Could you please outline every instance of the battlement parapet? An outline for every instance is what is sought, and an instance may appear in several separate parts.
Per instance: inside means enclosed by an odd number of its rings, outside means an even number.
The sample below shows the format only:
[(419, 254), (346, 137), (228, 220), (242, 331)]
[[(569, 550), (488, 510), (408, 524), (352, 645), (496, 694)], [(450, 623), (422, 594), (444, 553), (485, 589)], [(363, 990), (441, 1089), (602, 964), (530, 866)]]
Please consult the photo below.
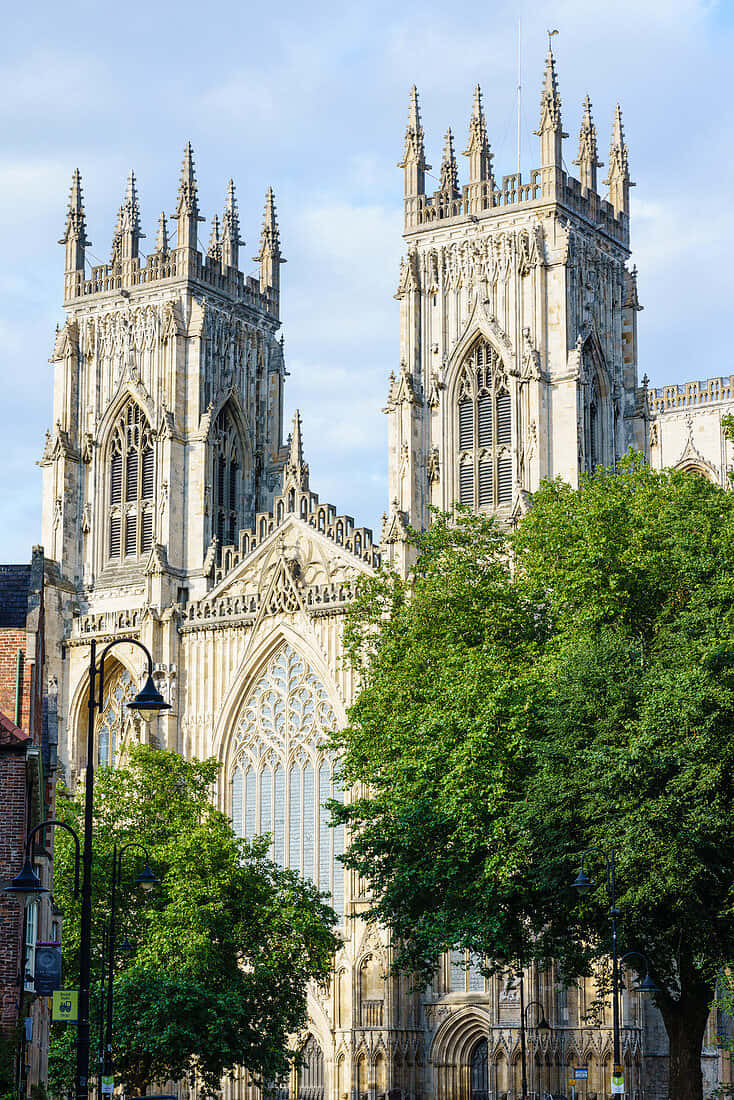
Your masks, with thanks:
[(718, 377), (688, 382), (681, 385), (677, 384), (646, 390), (649, 412), (654, 416), (682, 410), (730, 403), (734, 403), (734, 374), (727, 377)]

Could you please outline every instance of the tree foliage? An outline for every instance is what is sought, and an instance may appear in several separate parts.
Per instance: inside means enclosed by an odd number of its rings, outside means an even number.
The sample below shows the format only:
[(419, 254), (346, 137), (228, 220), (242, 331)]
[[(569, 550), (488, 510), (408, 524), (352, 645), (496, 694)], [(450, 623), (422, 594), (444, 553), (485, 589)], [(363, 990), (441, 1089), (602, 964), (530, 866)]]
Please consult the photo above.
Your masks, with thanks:
[[(143, 843), (161, 885), (148, 896), (132, 885), (145, 856), (134, 847), (123, 855), (123, 884), (118, 895), (118, 943), (126, 934), (136, 947), (135, 957), (126, 962), (118, 951), (114, 989), (114, 1064), (116, 1077), (141, 1093), (152, 1081), (194, 1079), (204, 1092), (217, 1092), (221, 1076), (241, 1065), (257, 1079), (281, 1079), (290, 1065), (289, 1037), (305, 1025), (307, 982), (328, 980), (336, 941), (332, 931), (337, 919), (313, 885), (268, 860), (268, 839), (239, 840), (227, 818), (209, 800), (219, 767), (216, 761), (186, 761), (179, 754), (137, 745), (127, 756), (124, 766), (99, 771), (95, 787), (93, 936), (97, 973), (101, 965), (101, 934), (108, 917), (113, 844)], [(71, 897), (73, 850), (65, 832), (57, 831), (53, 895), (64, 911), (64, 957), (68, 983), (72, 988), (78, 968), (79, 905)], [(57, 1028), (52, 1057), (57, 1092), (73, 1077), (70, 1036)], [(57, 814), (79, 830), (83, 822), (83, 786), (73, 795), (63, 791), (57, 796)]]
[[(718, 973), (734, 956), (734, 737), (734, 496), (692, 474), (652, 471), (631, 455), (617, 474), (601, 469), (574, 490), (560, 481), (544, 482), (515, 534), (505, 535), (491, 520), (460, 512), (457, 522), (438, 515), (428, 533), (416, 536), (418, 563), (407, 583), (387, 572), (366, 584), (349, 625), (350, 651), (365, 684), (339, 742), (346, 780), (369, 793), (334, 813), (354, 829), (347, 861), (370, 881), (376, 899), (372, 916), (390, 926), (403, 946), (398, 963), (430, 973), (440, 950), (458, 944), (500, 960), (555, 957), (568, 977), (584, 974), (609, 948), (608, 900), (602, 887), (580, 902), (569, 887), (585, 848), (616, 849), (622, 951), (644, 951), (663, 990), (657, 998), (671, 1041), (671, 1096), (700, 1097), (700, 1044)], [(587, 866), (602, 881), (603, 869), (592, 855)]]

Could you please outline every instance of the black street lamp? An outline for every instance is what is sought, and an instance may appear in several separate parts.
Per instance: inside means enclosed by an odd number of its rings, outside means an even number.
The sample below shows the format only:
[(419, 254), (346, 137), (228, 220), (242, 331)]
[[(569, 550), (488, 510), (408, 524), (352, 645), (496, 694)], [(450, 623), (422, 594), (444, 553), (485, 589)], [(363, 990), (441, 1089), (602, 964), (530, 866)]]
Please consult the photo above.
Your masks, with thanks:
[(607, 887), (610, 904), (609, 914), (612, 931), (612, 997), (613, 1019), (613, 1048), (614, 1074), (622, 1074), (619, 1011), (619, 964), (633, 955), (644, 959), (647, 969), (645, 977), (635, 991), (644, 993), (660, 991), (650, 978), (648, 959), (638, 952), (630, 952), (618, 960), (617, 933), (617, 919), (621, 914), (616, 904), (615, 849), (611, 849), (608, 854), (598, 847), (591, 847), (582, 853), (579, 873), (572, 884), (582, 896), (587, 894), (597, 885), (587, 875), (584, 869), (584, 858), (592, 852), (599, 854), (605, 862), (607, 875)]
[[(119, 850), (116, 843), (113, 848), (113, 861), (111, 881), (111, 897), (109, 925), (107, 934), (108, 956), (108, 964), (106, 988), (106, 1018), (103, 1075), (112, 1076), (112, 1038), (113, 984), (116, 926), (116, 888), (122, 884), (122, 857), (126, 850), (137, 848), (145, 854), (145, 866), (135, 880), (135, 884), (141, 886), (146, 892), (152, 890), (159, 881), (151, 870), (148, 851), (142, 844), (134, 841), (122, 846)], [(126, 937), (124, 943), (120, 945), (119, 950), (130, 951), (132, 947)]]
[(78, 834), (71, 826), (64, 822), (52, 819), (40, 823), (29, 831), (26, 838), (23, 868), (4, 889), (5, 893), (17, 895), (24, 898), (50, 892), (48, 888), (44, 887), (34, 869), (31, 860), (31, 846), (36, 834), (50, 827), (59, 827), (64, 829), (73, 836), (75, 844), (75, 878), (74, 897), (78, 897), (79, 888), (80, 844)]
[(147, 660), (147, 677), (144, 687), (128, 705), (129, 709), (136, 710), (146, 722), (162, 711), (170, 708), (155, 687), (153, 680), (153, 663), (151, 654), (141, 642), (132, 638), (120, 638), (112, 641), (104, 648), (97, 663), (96, 641), (92, 639), (90, 646), (85, 801), (83, 865), (80, 943), (79, 1006), (75, 1092), (76, 1100), (88, 1100), (90, 1035), (89, 1001), (91, 958), (91, 879), (93, 847), (94, 730), (96, 713), (103, 711), (104, 665), (106, 656), (114, 646), (119, 644), (132, 645), (142, 650)]

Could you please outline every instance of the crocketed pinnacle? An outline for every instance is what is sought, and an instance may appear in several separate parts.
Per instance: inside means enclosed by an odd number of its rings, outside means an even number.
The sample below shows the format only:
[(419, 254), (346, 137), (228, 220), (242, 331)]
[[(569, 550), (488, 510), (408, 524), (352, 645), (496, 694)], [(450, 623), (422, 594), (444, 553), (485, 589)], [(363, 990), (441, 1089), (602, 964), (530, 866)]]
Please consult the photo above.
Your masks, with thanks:
[(169, 246), (166, 213), (162, 211), (159, 218), (156, 236), (155, 248), (156, 252), (162, 255), (166, 255), (169, 250)]
[(207, 255), (211, 258), (217, 260), (221, 260), (221, 250), (220, 227), (218, 216), (215, 214), (212, 219), (212, 226), (209, 244), (207, 251)]
[(578, 157), (573, 163), (580, 167), (580, 180), (583, 186), (592, 190), (596, 190), (596, 169), (603, 164), (598, 158), (597, 131), (592, 117), (590, 100), (587, 93), (584, 102), (584, 108), (579, 137), (579, 148)]
[(189, 140), (185, 147), (178, 193), (176, 213), (175, 217), (187, 216), (196, 218), (196, 220), (204, 220), (199, 216), (198, 195), (193, 157), (193, 150)]
[(260, 254), (253, 259), (260, 261), (266, 251), (272, 254), (280, 254), (280, 242), (275, 203), (272, 187), (267, 187), (266, 198), (260, 242)]
[(225, 266), (238, 267), (238, 258), (239, 246), (245, 242), (240, 239), (240, 228), (238, 210), (233, 179), (229, 179), (222, 223), (221, 244), (222, 261)]
[(536, 134), (540, 135), (548, 130), (561, 131), (562, 126), (561, 117), (561, 102), (558, 89), (554, 55), (550, 46), (547, 55), (543, 87), (541, 97), (540, 124)]
[(76, 168), (73, 173), (64, 237), (60, 239), (59, 244), (65, 244), (71, 241), (77, 242), (82, 246), (91, 245), (86, 236), (86, 224), (80, 171)]
[(480, 87), (478, 83), (475, 87), (473, 106), (469, 126), (469, 136), (468, 145), (463, 154), (470, 159), (469, 168), (470, 182), (483, 181), (489, 178), (491, 174), (491, 162), (493, 158), (488, 141)]
[(458, 196), (458, 172), (451, 128), (449, 127), (446, 132), (443, 156), (441, 166), (440, 189), (443, 194), (452, 197)]
[(300, 411), (297, 409), (294, 414), (293, 425), (290, 442), (289, 463), (294, 466), (302, 466), (303, 460), (302, 425)]
[(126, 194), (120, 207), (118, 223), (120, 235), (128, 235), (137, 240), (145, 237), (140, 228), (140, 210), (134, 173), (132, 170), (128, 175)]
[(421, 121), (417, 89), (415, 85), (411, 87), (408, 119), (405, 137), (405, 146), (403, 159), (398, 166), (405, 167), (407, 163), (413, 162), (422, 167), (427, 167), (425, 163), (424, 140), (424, 135)]
[(621, 109), (617, 102), (614, 116), (610, 149), (608, 179), (603, 182), (611, 186), (617, 180), (629, 180), (628, 152), (624, 137)]

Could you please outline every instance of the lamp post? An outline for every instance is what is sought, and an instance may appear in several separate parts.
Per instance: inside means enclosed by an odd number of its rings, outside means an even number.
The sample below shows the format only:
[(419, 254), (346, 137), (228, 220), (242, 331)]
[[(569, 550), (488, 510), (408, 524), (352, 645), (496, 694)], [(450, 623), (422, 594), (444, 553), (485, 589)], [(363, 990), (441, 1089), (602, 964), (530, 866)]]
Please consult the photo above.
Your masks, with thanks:
[(527, 1100), (527, 1078), (526, 1043), (527, 1013), (532, 1008), (537, 1006), (540, 1010), (540, 1018), (534, 1026), (536, 1031), (551, 1029), (546, 1018), (544, 1008), (541, 1002), (537, 1000), (524, 1004), (524, 976), (522, 971), (518, 974), (520, 981), (520, 1016), (521, 1050), (522, 1090), (522, 1100)]
[(92, 640), (90, 646), (86, 769), (83, 866), (81, 900), (79, 1007), (75, 1091), (76, 1100), (88, 1100), (90, 1033), (89, 1004), (91, 956), (91, 878), (93, 847), (94, 726), (96, 713), (103, 710), (104, 664), (107, 655), (114, 646), (120, 644), (132, 645), (142, 650), (147, 660), (147, 678), (143, 688), (128, 705), (129, 709), (136, 710), (146, 722), (163, 710), (171, 709), (154, 686), (152, 656), (146, 647), (135, 638), (120, 638), (112, 641), (103, 649), (97, 662), (96, 641)]
[(610, 904), (609, 915), (611, 920), (612, 940), (612, 999), (613, 1021), (613, 1057), (615, 1074), (622, 1074), (618, 992), (619, 994), (619, 967), (621, 962), (633, 955), (644, 959), (647, 969), (645, 977), (636, 991), (645, 993), (660, 992), (650, 978), (648, 958), (638, 952), (629, 952), (623, 956), (622, 960), (618, 960), (617, 929), (617, 918), (621, 915), (616, 903), (615, 849), (611, 849), (608, 854), (598, 847), (590, 847), (582, 853), (579, 872), (572, 885), (582, 896), (587, 894), (597, 885), (588, 876), (584, 869), (584, 858), (591, 853), (599, 854), (605, 862), (607, 875), (607, 887)]
[[(141, 844), (134, 841), (124, 845), (119, 850), (116, 843), (113, 848), (113, 862), (111, 882), (111, 897), (109, 927), (107, 935), (108, 953), (108, 964), (106, 988), (106, 1018), (103, 1073), (106, 1077), (112, 1075), (112, 1026), (114, 961), (116, 928), (115, 924), (116, 912), (116, 888), (122, 883), (122, 859), (124, 852), (132, 848), (139, 848), (145, 855), (146, 861), (145, 866), (134, 882), (148, 892), (159, 882), (151, 870), (148, 850)], [(129, 947), (126, 940), (123, 949)]]

